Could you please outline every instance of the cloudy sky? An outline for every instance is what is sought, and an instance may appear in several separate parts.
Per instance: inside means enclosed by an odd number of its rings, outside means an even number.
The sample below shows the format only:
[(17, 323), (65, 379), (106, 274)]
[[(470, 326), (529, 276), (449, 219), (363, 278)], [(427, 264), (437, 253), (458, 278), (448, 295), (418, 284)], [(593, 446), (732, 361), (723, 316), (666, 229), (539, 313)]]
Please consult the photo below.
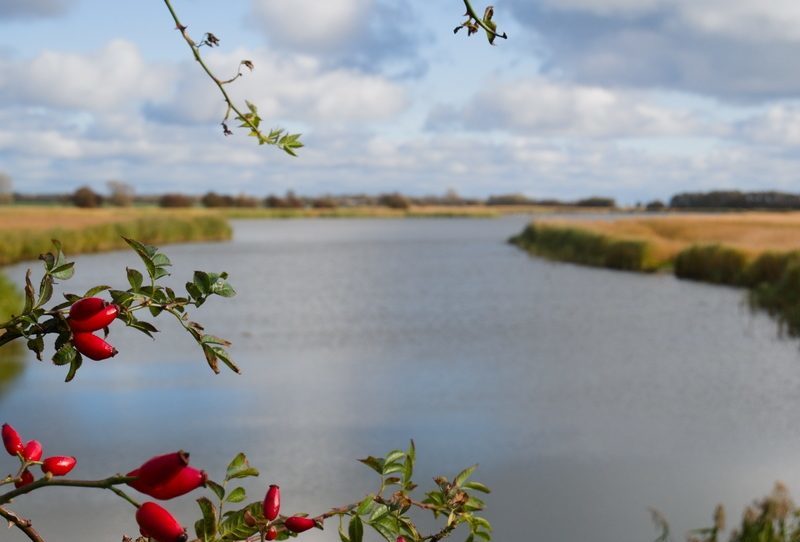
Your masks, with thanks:
[(256, 144), (242, 132), (224, 138), (219, 123), (225, 110), (218, 93), (191, 58), (162, 1), (110, 2), (103, 0), (1, 0), (0, 5), (0, 170), (12, 176), (17, 191), (36, 192), (68, 191), (86, 183), (101, 191), (110, 178), (132, 183), (139, 193), (215, 191), (264, 195), (292, 189), (305, 194), (400, 191), (415, 194), (442, 194), (449, 188), (469, 196), (519, 192), (535, 197), (572, 198), (606, 194), (626, 203), (667, 197), (678, 191), (726, 188), (800, 191), (800, 4), (797, 0), (495, 0), (495, 19), (510, 37), (491, 48), (483, 36), (452, 35), (464, 12), (461, 0), (420, 1), (384, 0), (174, 0), (175, 7), (195, 39), (210, 30), (221, 39), (221, 48), (202, 49), (219, 75), (234, 74), (240, 59), (253, 60), (256, 70), (230, 87), (234, 96), (257, 103), (266, 124), (304, 133), (299, 159)]

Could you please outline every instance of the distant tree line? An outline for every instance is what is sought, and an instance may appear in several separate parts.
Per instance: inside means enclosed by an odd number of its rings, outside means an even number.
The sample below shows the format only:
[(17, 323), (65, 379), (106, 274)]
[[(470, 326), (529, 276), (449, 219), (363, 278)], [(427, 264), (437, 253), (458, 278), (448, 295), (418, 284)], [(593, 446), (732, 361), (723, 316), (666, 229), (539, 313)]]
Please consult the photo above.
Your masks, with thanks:
[(770, 209), (793, 210), (800, 209), (800, 194), (793, 194), (773, 191), (757, 192), (723, 191), (713, 191), (704, 193), (680, 193), (671, 198), (669, 206), (674, 209)]

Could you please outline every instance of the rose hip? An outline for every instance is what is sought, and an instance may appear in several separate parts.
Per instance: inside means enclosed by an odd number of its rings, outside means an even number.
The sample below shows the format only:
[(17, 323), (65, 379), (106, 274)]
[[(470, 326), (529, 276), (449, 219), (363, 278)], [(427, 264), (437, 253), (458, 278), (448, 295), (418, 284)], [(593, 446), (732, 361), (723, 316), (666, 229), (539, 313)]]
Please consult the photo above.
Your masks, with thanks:
[(70, 319), (74, 319), (79, 320), (88, 318), (105, 308), (109, 304), (104, 300), (97, 297), (91, 297), (79, 300), (70, 307), (69, 315)]
[(313, 519), (306, 517), (297, 516), (293, 516), (286, 519), (284, 523), (286, 528), (291, 531), (295, 533), (301, 533), (315, 527), (316, 523)]
[(278, 516), (280, 508), (280, 488), (276, 485), (270, 485), (263, 502), (263, 512), (266, 519), (272, 521)]
[(147, 487), (155, 487), (168, 481), (175, 476), (189, 464), (189, 454), (181, 450), (177, 452), (156, 456), (145, 462), (138, 470), (139, 481)]
[(115, 356), (118, 352), (114, 347), (101, 338), (88, 332), (75, 332), (73, 335), (73, 343), (75, 347), (80, 353), (93, 360), (98, 361), (106, 359)]
[(275, 526), (270, 526), (266, 532), (265, 535), (265, 540), (270, 541), (272, 541), (276, 539), (278, 535), (278, 532)]
[(154, 539), (158, 542), (184, 542), (189, 539), (186, 531), (174, 517), (166, 510), (157, 504), (152, 502), (145, 502), (138, 509), (135, 516), (142, 535)]
[(33, 483), (34, 479), (33, 474), (27, 469), (25, 469), (18, 480), (16, 480), (14, 484), (17, 489), (21, 488), (30, 484)]
[(102, 329), (110, 325), (119, 313), (119, 307), (113, 304), (109, 304), (100, 310), (84, 319), (78, 319), (71, 317), (68, 320), (69, 325), (73, 332), (90, 332)]
[(21, 438), (17, 431), (10, 425), (6, 423), (2, 427), (2, 438), (5, 449), (10, 455), (15, 456), (18, 454), (23, 452), (24, 446)]
[(143, 482), (140, 476), (141, 469), (137, 469), (127, 474), (127, 476), (132, 476), (139, 477), (138, 479), (128, 483), (128, 485), (143, 493), (160, 500), (168, 500), (188, 493), (201, 486), (205, 486), (207, 479), (207, 475), (205, 471), (199, 470), (189, 466), (186, 466), (175, 475), (162, 483), (157, 485), (149, 485)]
[(27, 462), (32, 462), (39, 461), (43, 454), (43, 450), (42, 446), (40, 442), (36, 440), (30, 440), (25, 446), (22, 452), (23, 459)]
[(43, 472), (52, 474), (54, 476), (63, 476), (69, 473), (75, 466), (77, 461), (75, 457), (67, 456), (53, 456), (45, 459), (41, 467)]

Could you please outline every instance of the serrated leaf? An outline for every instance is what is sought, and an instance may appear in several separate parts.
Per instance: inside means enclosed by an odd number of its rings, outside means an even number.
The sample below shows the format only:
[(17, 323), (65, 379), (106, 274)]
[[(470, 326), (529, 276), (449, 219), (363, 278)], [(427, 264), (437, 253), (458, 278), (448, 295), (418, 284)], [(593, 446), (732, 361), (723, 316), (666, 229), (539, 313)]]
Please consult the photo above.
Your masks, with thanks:
[(258, 476), (258, 470), (250, 466), (247, 458), (244, 453), (239, 453), (230, 463), (227, 468), (225, 481), (228, 481), (232, 479), (254, 476)]
[(229, 514), (220, 525), (218, 535), (224, 540), (239, 541), (247, 538), (258, 532), (258, 527), (248, 525), (244, 515), (249, 512), (250, 515), (256, 518), (263, 517), (261, 502), (254, 502), (242, 509)]
[(106, 285), (98, 285), (87, 290), (83, 297), (93, 297), (100, 293), (111, 289), (111, 287)]
[(82, 356), (75, 350), (75, 355), (70, 362), (70, 368), (64, 382), (69, 382), (75, 377), (77, 370), (81, 367), (82, 363)]
[(61, 280), (67, 280), (74, 276), (74, 262), (69, 262), (59, 266), (53, 269), (50, 273), (54, 278)]
[(152, 259), (158, 250), (154, 247), (143, 244), (135, 240), (129, 238), (123, 237), (123, 240), (138, 254), (145, 265), (149, 276), (154, 279), (156, 270)]
[(383, 469), (384, 461), (382, 458), (378, 458), (371, 456), (366, 457), (368, 458), (358, 459), (358, 461), (368, 466), (379, 474), (383, 474)]
[(387, 455), (385, 459), (385, 463), (393, 463), (405, 456), (405, 452), (398, 450), (393, 450)]
[(373, 511), (368, 520), (370, 524), (374, 523), (378, 521), (389, 513), (390, 511), (389, 507), (380, 503)]
[(29, 268), (26, 273), (25, 280), (25, 286), (24, 291), (25, 299), (25, 303), (23, 311), (23, 314), (30, 312), (33, 307), (35, 303), (35, 293), (31, 279), (31, 271)]
[(399, 463), (393, 463), (391, 464), (385, 464), (382, 473), (383, 475), (387, 475), (404, 471), (404, 465)]
[(231, 503), (238, 503), (243, 501), (246, 497), (246, 493), (245, 489), (241, 487), (237, 487), (231, 492), (225, 500)]
[(52, 359), (53, 363), (60, 366), (70, 364), (77, 355), (77, 351), (74, 346), (70, 343), (66, 343), (57, 350), (54, 355)]
[(349, 523), (348, 528), (348, 534), (351, 542), (363, 542), (363, 524), (359, 515), (354, 515)]
[(477, 468), (478, 466), (477, 464), (469, 467), (460, 472), (455, 478), (453, 483), (457, 487), (461, 487), (463, 483), (467, 481), (467, 480)]
[(479, 482), (471, 481), (473, 482), (468, 482), (462, 485), (463, 488), (466, 489), (476, 490), (488, 494), (492, 491), (485, 485)]
[(143, 277), (142, 273), (135, 269), (130, 268), (126, 268), (127, 278), (132, 290), (137, 293), (141, 289), (143, 282)]
[(206, 485), (220, 500), (224, 499), (226, 492), (223, 486), (211, 480), (207, 480)]
[(53, 278), (49, 275), (44, 275), (40, 283), (39, 294), (39, 298), (35, 305), (38, 307), (40, 307), (47, 303), (51, 298), (53, 293)]
[(198, 506), (200, 507), (203, 518), (195, 524), (196, 535), (202, 540), (206, 540), (213, 539), (217, 533), (217, 510), (213, 503), (206, 497), (197, 499)]
[(367, 514), (374, 502), (374, 497), (371, 495), (366, 496), (359, 504), (356, 511), (357, 515), (363, 515)]
[(42, 353), (44, 349), (44, 341), (42, 335), (37, 336), (32, 338), (27, 341), (27, 347), (36, 354), (37, 359), (42, 362)]

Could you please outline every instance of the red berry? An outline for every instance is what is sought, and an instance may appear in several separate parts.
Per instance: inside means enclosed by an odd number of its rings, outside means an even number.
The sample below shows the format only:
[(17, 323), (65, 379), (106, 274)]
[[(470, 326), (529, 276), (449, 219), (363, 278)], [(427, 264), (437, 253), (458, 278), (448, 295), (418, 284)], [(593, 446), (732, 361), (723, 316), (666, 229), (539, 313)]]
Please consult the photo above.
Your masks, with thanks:
[(266, 532), (265, 535), (265, 539), (268, 541), (272, 541), (276, 539), (278, 535), (278, 532), (275, 526), (270, 526)]
[(69, 473), (76, 465), (76, 458), (68, 456), (53, 456), (45, 459), (41, 468), (44, 473), (50, 473), (55, 476), (63, 476)]
[(109, 304), (104, 300), (97, 297), (91, 297), (78, 300), (70, 308), (69, 315), (70, 319), (85, 319), (90, 317), (105, 308)]
[(73, 334), (73, 344), (80, 353), (93, 360), (98, 361), (106, 359), (115, 356), (118, 352), (114, 347), (101, 338), (88, 332), (77, 332)]
[(110, 303), (95, 313), (83, 319), (79, 319), (71, 317), (67, 320), (73, 332), (90, 332), (102, 329), (110, 325), (119, 313), (119, 306)]
[(34, 477), (32, 473), (27, 469), (25, 469), (19, 479), (14, 484), (16, 488), (21, 488), (30, 484), (34, 482)]
[(276, 485), (270, 485), (263, 502), (263, 512), (266, 519), (270, 521), (274, 520), (278, 516), (280, 508), (280, 488)]
[(291, 531), (295, 533), (301, 533), (315, 527), (316, 523), (313, 519), (306, 517), (297, 516), (293, 516), (286, 519), (284, 523), (286, 528)]
[(199, 470), (189, 466), (186, 466), (173, 476), (161, 484), (155, 485), (149, 485), (143, 482), (140, 476), (141, 469), (137, 469), (127, 474), (127, 476), (132, 476), (139, 477), (138, 479), (128, 483), (133, 488), (143, 493), (160, 500), (168, 500), (188, 493), (201, 486), (205, 486), (207, 479), (207, 475), (205, 471)]
[(2, 438), (5, 448), (10, 455), (15, 456), (23, 451), (24, 447), (21, 437), (13, 427), (8, 424), (3, 424), (2, 429)]
[(138, 509), (136, 513), (136, 520), (140, 528), (142, 534), (159, 542), (184, 542), (189, 539), (186, 531), (174, 517), (166, 510), (157, 504), (152, 502), (145, 502)]
[(178, 474), (189, 464), (189, 454), (181, 450), (177, 452), (156, 456), (145, 462), (138, 470), (139, 481), (146, 487), (155, 487), (165, 483)]
[(406, 542), (406, 539), (402, 536), (398, 536), (396, 540), (396, 542)]
[(43, 450), (42, 446), (40, 442), (36, 440), (30, 440), (25, 446), (22, 453), (24, 461), (32, 462), (39, 461), (43, 454)]

